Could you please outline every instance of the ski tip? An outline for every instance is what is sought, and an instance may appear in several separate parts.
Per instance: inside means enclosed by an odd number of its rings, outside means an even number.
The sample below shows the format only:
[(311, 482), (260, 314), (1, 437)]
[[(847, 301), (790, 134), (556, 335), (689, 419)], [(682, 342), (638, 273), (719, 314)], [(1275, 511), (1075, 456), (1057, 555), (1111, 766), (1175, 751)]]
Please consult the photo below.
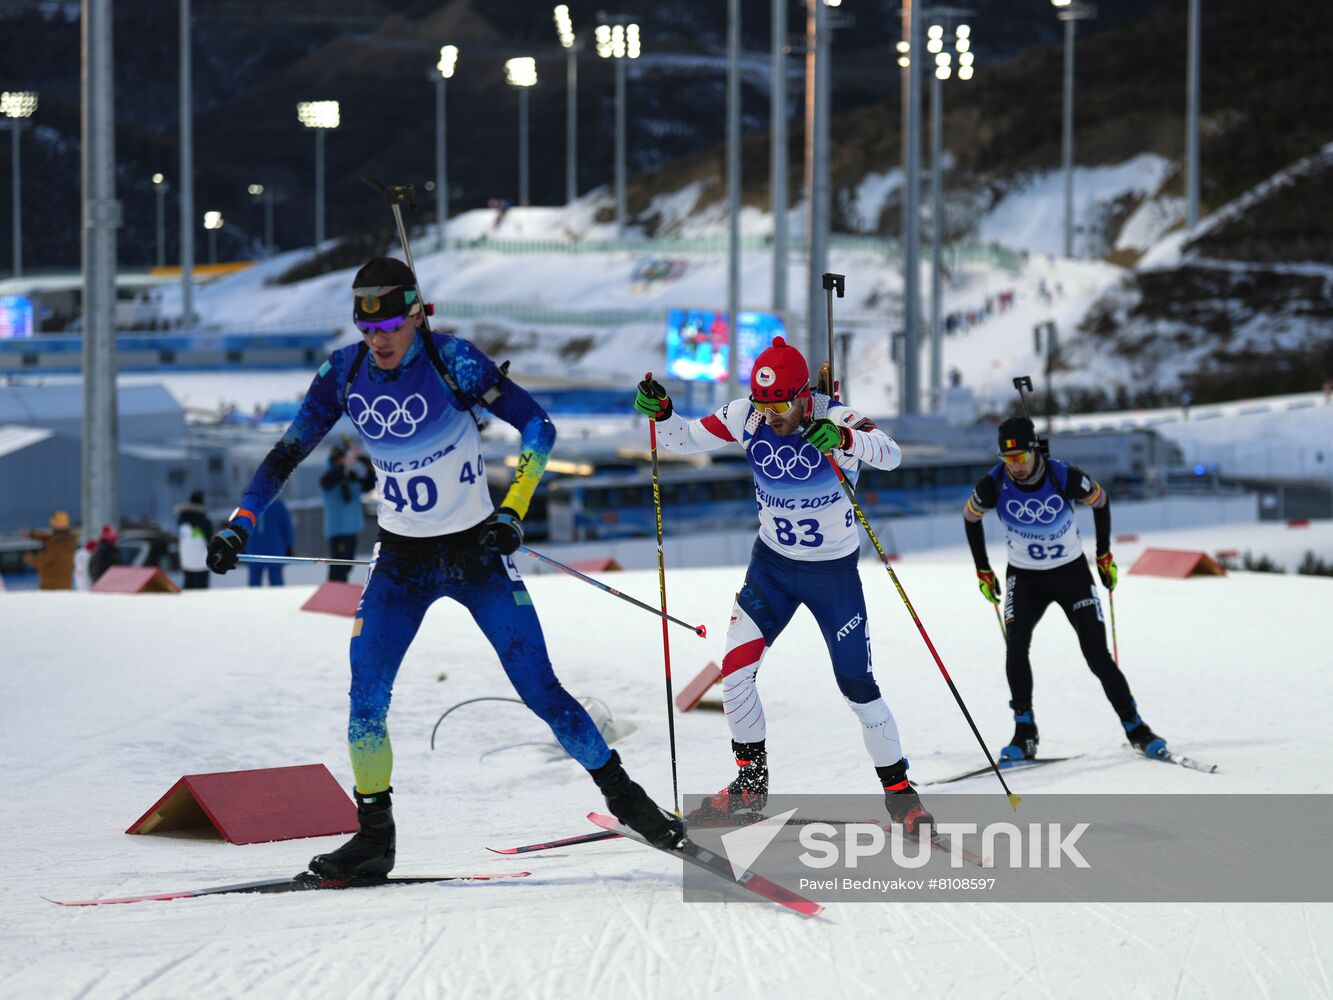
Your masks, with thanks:
[(486, 847), (487, 850), (497, 854), (506, 855), (515, 855), (521, 852), (516, 848), (509, 848), (499, 849), (501, 848)]
[(1007, 795), (1010, 806), (1015, 811), (1017, 811), (1018, 806), (1021, 801), (1021, 797), (1014, 793), (1010, 792)]

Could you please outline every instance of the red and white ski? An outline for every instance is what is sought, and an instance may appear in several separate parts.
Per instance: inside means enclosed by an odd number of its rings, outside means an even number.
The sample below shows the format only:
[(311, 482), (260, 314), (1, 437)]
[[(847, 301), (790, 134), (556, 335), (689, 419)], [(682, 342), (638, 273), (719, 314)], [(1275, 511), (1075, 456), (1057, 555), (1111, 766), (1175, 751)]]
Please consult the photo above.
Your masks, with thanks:
[(748, 870), (736, 877), (728, 860), (688, 840), (679, 848), (662, 848), (650, 843), (633, 831), (621, 825), (614, 817), (593, 812), (588, 814), (588, 819), (604, 829), (681, 859), (690, 864), (714, 874), (725, 881), (740, 886), (764, 899), (778, 904), (805, 916), (816, 916), (823, 910), (822, 905), (807, 899), (776, 883)]
[(487, 850), (504, 855), (512, 855), (523, 854), (614, 839), (620, 839), (620, 833), (605, 830), (601, 830), (596, 832), (568, 837), (556, 840), (525, 845), (508, 848), (498, 848), (488, 847)]
[(302, 891), (339, 890), (436, 883), (450, 881), (488, 881), (527, 877), (531, 872), (459, 874), (454, 875), (341, 880), (324, 878), (308, 873), (286, 878), (271, 879), (198, 889), (188, 889), (123, 897), (68, 901), (46, 899), (50, 902), (64, 906), (89, 906), (132, 903), (148, 901), (165, 901), (211, 895), (238, 894), (272, 894)]

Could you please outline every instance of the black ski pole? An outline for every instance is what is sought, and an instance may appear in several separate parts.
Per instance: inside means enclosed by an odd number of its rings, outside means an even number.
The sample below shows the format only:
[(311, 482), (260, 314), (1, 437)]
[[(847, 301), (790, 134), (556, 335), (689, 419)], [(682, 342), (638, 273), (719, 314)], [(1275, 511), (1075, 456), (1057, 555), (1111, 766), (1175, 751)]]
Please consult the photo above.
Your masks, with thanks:
[(707, 635), (705, 624), (692, 625), (617, 590), (602, 582), (542, 553), (536, 551), (524, 545), (520, 545), (518, 551), (544, 562), (573, 577), (598, 588), (637, 607), (656, 615), (672, 623), (686, 628), (705, 639)]
[(831, 398), (838, 399), (838, 385), (834, 373), (833, 292), (840, 298), (844, 297), (845, 291), (845, 275), (826, 272), (822, 274), (822, 286), (826, 293), (829, 384), (829, 394)]
[[(1033, 393), (1033, 386), (1031, 376), (1021, 376), (1013, 378), (1012, 383), (1019, 394), (1024, 417), (1031, 421), (1030, 412), (1025, 392)], [(1038, 436), (1038, 448), (1043, 458), (1049, 458), (1049, 439)]]
[[(981, 735), (963, 699), (898, 578), (887, 555), (870, 523), (856, 500), (854, 489), (831, 453), (827, 458), (858, 520), (878, 554), (891, 580), (936, 664), (938, 669), (984, 753), (989, 764), (1002, 786), (1012, 808), (1016, 810), (1020, 799), (1009, 787)], [(825, 275), (824, 285), (831, 330), (833, 283), (830, 278), (842, 278), (835, 275)], [(832, 385), (832, 369), (830, 363), (830, 382)], [(839, 280), (839, 296), (843, 292)]]
[(417, 206), (414, 185), (385, 185), (370, 177), (362, 176), (363, 182), (384, 196), (392, 211), (406, 264), (412, 273), (417, 300), (422, 305), (423, 329), (426, 333), (430, 332), (429, 317), (433, 309), (427, 304), (421, 289), (402, 216), (401, 205), (406, 203), (410, 209)]

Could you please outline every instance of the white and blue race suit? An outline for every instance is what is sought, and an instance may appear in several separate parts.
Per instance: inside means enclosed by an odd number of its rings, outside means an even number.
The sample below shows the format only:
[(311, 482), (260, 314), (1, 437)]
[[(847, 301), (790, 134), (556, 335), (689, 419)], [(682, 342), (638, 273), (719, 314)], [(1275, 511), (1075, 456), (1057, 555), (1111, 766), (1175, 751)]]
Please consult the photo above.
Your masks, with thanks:
[(1029, 569), (1051, 569), (1083, 558), (1082, 544), (1074, 514), (1073, 502), (1065, 496), (1069, 472), (1068, 464), (1057, 460), (1048, 460), (1049, 473), (1035, 490), (1021, 490), (999, 463), (988, 474), (997, 484), (995, 510), (1006, 531), (1008, 565)]
[(1040, 458), (1027, 481), (1016, 482), (1003, 463), (997, 463), (978, 483), (964, 510), (965, 527), (978, 571), (990, 569), (980, 522), (988, 510), (995, 510), (1006, 533), (1007, 563), (1004, 609), (1006, 632), (1006, 673), (1014, 711), (1032, 711), (1033, 676), (1029, 653), (1034, 628), (1051, 604), (1059, 605), (1076, 632), (1082, 654), (1123, 724), (1137, 718), (1133, 695), (1107, 647), (1102, 605), (1088, 565), (1073, 512), (1076, 502), (1093, 507), (1098, 551), (1109, 550), (1110, 516), (1107, 494), (1089, 474), (1060, 460)]
[[(799, 435), (779, 436), (747, 399), (735, 399), (704, 418), (692, 421), (673, 414), (658, 424), (659, 441), (664, 450), (677, 453), (713, 451), (734, 443), (745, 450), (754, 478), (759, 531), (745, 578), (733, 608), (722, 665), (725, 712), (733, 740), (749, 744), (766, 739), (766, 721), (754, 679), (768, 650), (802, 604), (812, 612), (823, 634), (840, 690), (860, 720), (866, 749), (877, 767), (894, 764), (902, 758), (898, 727), (874, 680), (865, 600), (858, 571), (859, 524), (829, 460)], [(901, 464), (902, 450), (866, 416), (818, 392), (811, 397), (813, 419), (826, 417), (851, 431), (850, 446), (831, 455), (853, 484), (863, 462), (888, 471)]]
[(507, 676), (524, 703), (545, 721), (568, 753), (588, 770), (603, 768), (611, 758), (610, 749), (583, 707), (568, 694), (554, 674), (533, 602), (511, 559), (480, 543), (481, 528), (494, 508), (487, 487), (474, 406), (482, 406), (518, 430), (522, 437), (517, 472), (504, 503), (522, 517), (553, 446), (556, 430), (542, 408), (473, 344), (446, 334), (420, 333), (396, 369), (382, 370), (355, 345), (339, 350), (320, 368), (291, 426), (260, 465), (242, 500), (242, 509), (261, 515), (292, 471), (346, 412), (355, 424), (377, 473), (379, 490), (379, 538), (352, 629), (348, 743), (357, 789), (367, 795), (389, 788), (393, 759), (386, 718), (397, 671), (430, 606), (443, 596), (463, 604), (492, 645)]
[(389, 382), (374, 380), (379, 371), (364, 363), (345, 390), (345, 409), (358, 431), (375, 470), (379, 494), (378, 521), (381, 528), (407, 537), (425, 537), (452, 533), (474, 526), (490, 515), (494, 508), (486, 483), (478, 424), (469, 410), (428, 363), (404, 365), (401, 377)]

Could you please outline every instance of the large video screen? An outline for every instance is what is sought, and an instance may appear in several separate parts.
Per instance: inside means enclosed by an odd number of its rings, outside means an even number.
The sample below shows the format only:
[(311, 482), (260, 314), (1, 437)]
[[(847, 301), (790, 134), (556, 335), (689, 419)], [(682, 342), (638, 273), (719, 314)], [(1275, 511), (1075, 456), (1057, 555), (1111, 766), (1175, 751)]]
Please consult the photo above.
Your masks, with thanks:
[(0, 339), (26, 338), (34, 335), (34, 311), (32, 301), (24, 296), (0, 296)]
[[(695, 310), (673, 309), (669, 311), (666, 347), (666, 364), (668, 376), (678, 380), (718, 382), (726, 380), (730, 361), (731, 339), (727, 313), (722, 310)], [(743, 384), (748, 380), (755, 358), (777, 335), (785, 335), (785, 328), (779, 315), (763, 312), (743, 311), (738, 313), (739, 341), (738, 375)]]

